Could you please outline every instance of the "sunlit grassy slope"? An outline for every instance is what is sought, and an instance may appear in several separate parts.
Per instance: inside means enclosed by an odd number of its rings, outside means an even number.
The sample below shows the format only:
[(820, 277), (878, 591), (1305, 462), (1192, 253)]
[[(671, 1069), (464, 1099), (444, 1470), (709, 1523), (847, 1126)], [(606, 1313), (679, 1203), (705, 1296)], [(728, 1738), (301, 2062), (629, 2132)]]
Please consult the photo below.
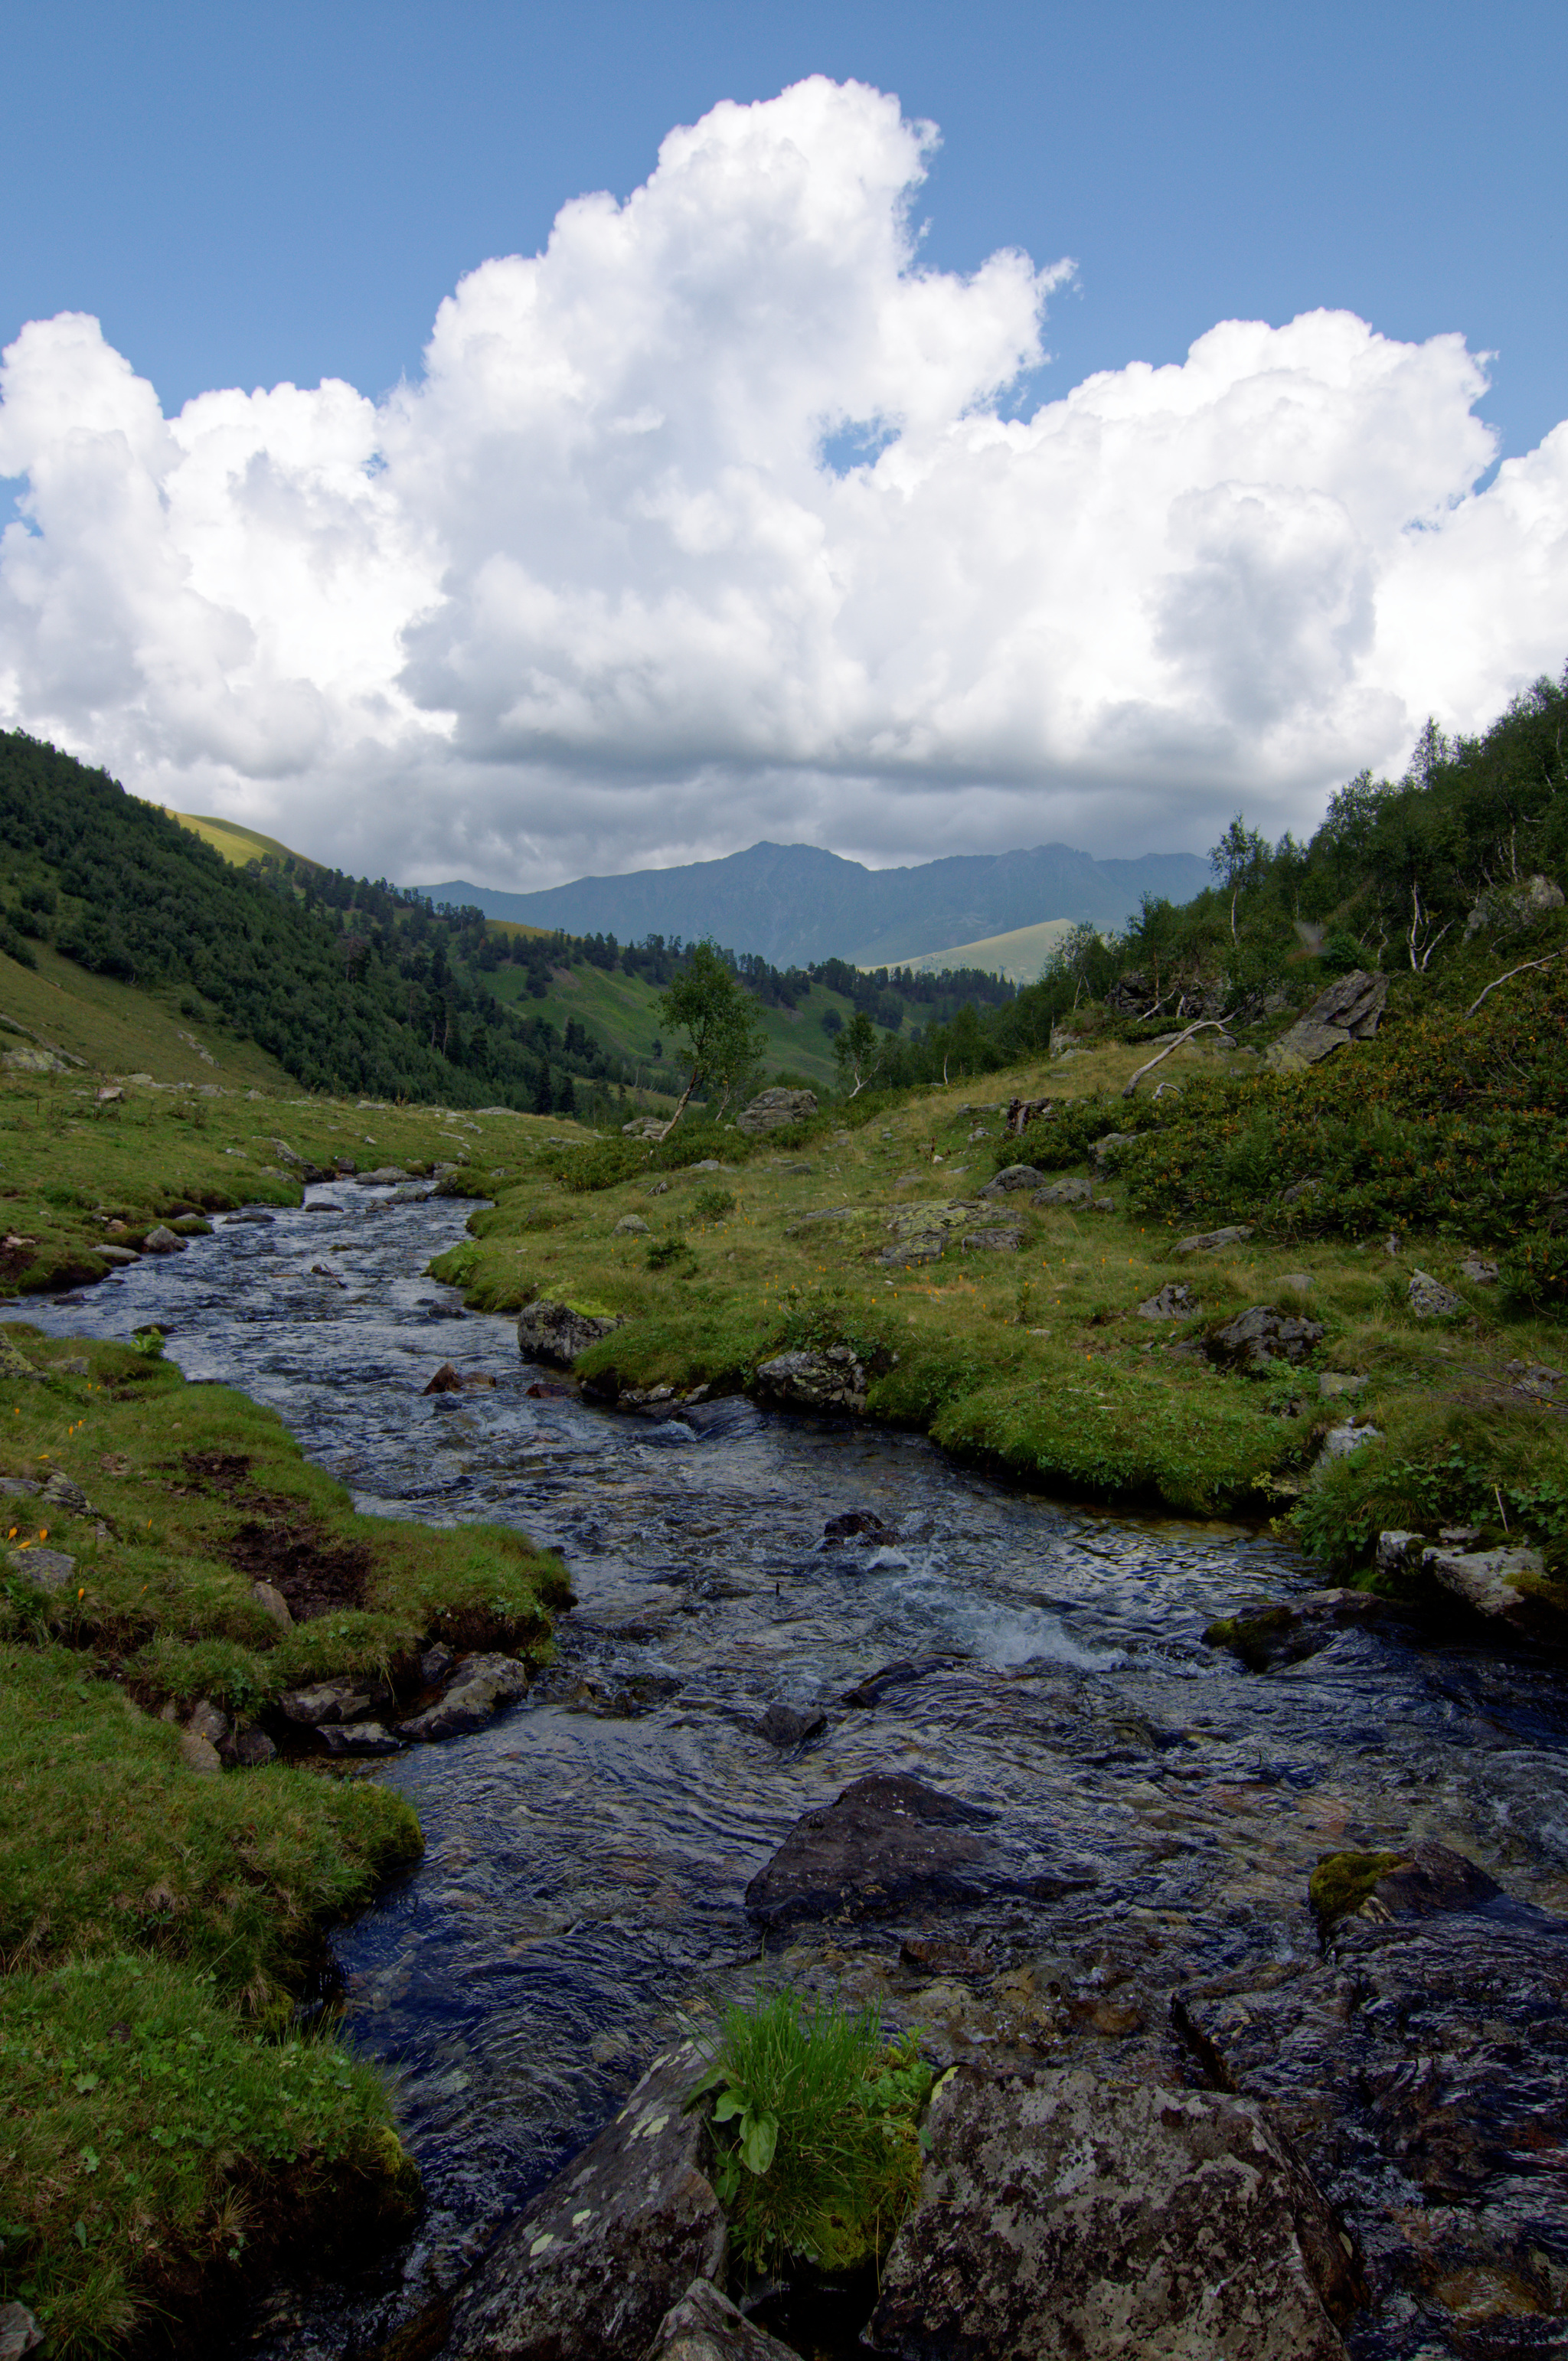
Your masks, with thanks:
[(239, 867), (268, 853), (281, 861), (293, 860), (309, 863), (309, 857), (298, 854), (280, 841), (234, 821), (205, 816), (188, 815), (163, 806), (170, 817), (213, 846), (224, 859)]
[[(619, 970), (610, 974), (584, 962), (554, 971), (549, 995), (544, 1000), (529, 1000), (523, 975), (503, 970), (488, 980), (502, 1002), (535, 1012), (561, 1029), (573, 1019), (586, 1027), (605, 1047), (648, 1071), (654, 1039), (663, 1041), (663, 1060), (676, 1090), (685, 1086), (685, 1074), (675, 1075), (679, 1060), (657, 1010), (658, 993), (652, 986)], [(768, 1076), (780, 1070), (796, 1072), (818, 1089), (832, 1085), (836, 1075), (830, 1038), (822, 1030), (821, 1017), (830, 1007), (847, 1021), (853, 1005), (846, 997), (815, 985), (795, 1010), (762, 1006), (759, 1012), (769, 1042), (763, 1062)]]
[(104, 1074), (148, 1073), (159, 1082), (217, 1082), (223, 1086), (297, 1092), (299, 1086), (276, 1060), (257, 1046), (181, 1013), (179, 991), (139, 988), (92, 972), (40, 944), (35, 946), (36, 972), (0, 958), (0, 1016), (20, 1031), (0, 1027), (0, 1052), (38, 1046), (30, 1036)]
[(919, 973), (933, 973), (950, 969), (971, 968), (1002, 973), (1019, 984), (1036, 982), (1054, 946), (1071, 930), (1075, 921), (1057, 917), (995, 936), (919, 955), (903, 962)]

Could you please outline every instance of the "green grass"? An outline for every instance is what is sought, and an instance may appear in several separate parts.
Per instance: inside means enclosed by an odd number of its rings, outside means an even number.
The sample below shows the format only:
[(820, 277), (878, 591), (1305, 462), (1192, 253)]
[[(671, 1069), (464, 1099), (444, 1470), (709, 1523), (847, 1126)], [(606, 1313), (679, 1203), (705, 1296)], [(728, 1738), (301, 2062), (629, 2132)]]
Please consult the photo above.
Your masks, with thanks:
[(912, 2034), (900, 2042), (885, 2041), (874, 2004), (853, 2013), (826, 1999), (806, 2004), (787, 1989), (730, 2006), (709, 2052), (712, 2062), (687, 2103), (716, 2094), (709, 2126), (715, 2157), (713, 2184), (731, 2220), (731, 2245), (751, 2274), (801, 2258), (828, 2272), (850, 2269), (881, 2257), (918, 2186), (922, 2160), (917, 2125), (934, 2080)]

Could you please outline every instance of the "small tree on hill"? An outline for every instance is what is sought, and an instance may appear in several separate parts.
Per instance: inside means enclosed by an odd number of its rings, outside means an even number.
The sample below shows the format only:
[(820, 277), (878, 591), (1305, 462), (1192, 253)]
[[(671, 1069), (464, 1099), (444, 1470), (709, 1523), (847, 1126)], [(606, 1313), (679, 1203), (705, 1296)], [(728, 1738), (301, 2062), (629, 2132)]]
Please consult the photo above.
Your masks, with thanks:
[(839, 1071), (840, 1086), (847, 1097), (853, 1098), (871, 1078), (878, 1050), (876, 1030), (869, 1013), (858, 1008), (833, 1038), (833, 1053)]
[(1247, 829), (1244, 815), (1237, 813), (1219, 842), (1209, 853), (1210, 865), (1230, 895), (1230, 921), (1233, 941), (1238, 940), (1236, 912), (1240, 893), (1258, 882), (1266, 873), (1269, 856), (1267, 842), (1257, 830)]
[(767, 1039), (751, 999), (741, 988), (715, 943), (708, 939), (693, 946), (686, 963), (658, 1000), (662, 1020), (668, 1030), (685, 1037), (690, 1076), (677, 1106), (659, 1137), (665, 1137), (674, 1128), (701, 1078), (721, 1089), (725, 1102), (764, 1053)]

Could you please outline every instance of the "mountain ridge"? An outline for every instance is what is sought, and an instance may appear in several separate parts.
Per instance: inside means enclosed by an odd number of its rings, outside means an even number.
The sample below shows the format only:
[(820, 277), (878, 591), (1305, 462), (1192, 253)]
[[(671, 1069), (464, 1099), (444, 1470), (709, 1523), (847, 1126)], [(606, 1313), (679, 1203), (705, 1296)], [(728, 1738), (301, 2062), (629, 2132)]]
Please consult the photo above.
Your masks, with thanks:
[(719, 860), (583, 879), (525, 894), (508, 894), (457, 878), (421, 887), (433, 899), (477, 906), (489, 917), (638, 941), (652, 932), (690, 939), (708, 935), (786, 966), (839, 956), (863, 967), (895, 963), (1053, 918), (1084, 919), (1105, 929), (1124, 926), (1146, 891), (1177, 902), (1190, 900), (1211, 882), (1208, 863), (1197, 854), (1176, 851), (1101, 861), (1066, 845), (1049, 844), (992, 855), (954, 855), (903, 868), (873, 870), (817, 847), (762, 842)]

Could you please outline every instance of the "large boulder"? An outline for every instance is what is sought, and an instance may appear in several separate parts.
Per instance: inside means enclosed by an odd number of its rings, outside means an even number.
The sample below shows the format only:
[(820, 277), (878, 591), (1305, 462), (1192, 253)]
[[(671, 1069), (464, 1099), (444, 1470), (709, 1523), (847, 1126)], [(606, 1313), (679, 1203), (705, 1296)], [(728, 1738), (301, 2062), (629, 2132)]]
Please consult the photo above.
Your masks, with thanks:
[(981, 1197), (992, 1197), (1027, 1188), (1033, 1189), (1044, 1182), (1046, 1175), (1031, 1165), (1019, 1163), (1003, 1169), (978, 1191)]
[(1267, 1063), (1284, 1071), (1301, 1071), (1351, 1043), (1375, 1035), (1387, 1001), (1388, 982), (1386, 976), (1357, 969), (1339, 978), (1321, 994), (1308, 1011), (1267, 1049)]
[(904, 1773), (875, 1773), (854, 1782), (832, 1805), (808, 1812), (795, 1825), (770, 1862), (748, 1883), (744, 1903), (749, 1913), (770, 1929), (801, 1917), (878, 1915), (916, 1900), (975, 1898), (993, 1881), (985, 1874), (993, 1849), (984, 1831), (993, 1816)]
[(1095, 1195), (1091, 1185), (1083, 1178), (1067, 1177), (1049, 1183), (1035, 1191), (1031, 1200), (1036, 1206), (1044, 1208), (1066, 1205), (1089, 1205)]
[(821, 1350), (795, 1350), (780, 1355), (759, 1366), (754, 1381), (760, 1392), (791, 1407), (807, 1410), (863, 1411), (866, 1400), (867, 1372), (850, 1347), (839, 1344)]
[(801, 1123), (817, 1114), (817, 1094), (806, 1089), (792, 1089), (780, 1086), (764, 1090), (740, 1111), (735, 1119), (738, 1130), (752, 1137)]
[(686, 2096), (707, 2064), (694, 2046), (684, 2044), (656, 2061), (611, 2125), (529, 2203), (491, 2248), (455, 2301), (448, 2354), (460, 2361), (642, 2361), (671, 2309), (685, 2297), (695, 2279), (715, 2280), (723, 2271), (727, 2236), (726, 2220), (703, 2169), (705, 2125), (701, 2113), (682, 2114)]
[(1223, 2095), (1150, 2083), (1112, 2083), (1085, 2070), (1028, 2072), (1006, 2078), (961, 2063), (939, 2082), (925, 2126), (928, 2150), (918, 2202), (894, 2237), (866, 2340), (872, 2351), (915, 2361), (1343, 2361), (1345, 2349), (1328, 2308), (1347, 2318), (1354, 2290), (1330, 2210), (1253, 2103)]
[(1542, 874), (1535, 874), (1520, 884), (1501, 887), (1481, 896), (1468, 913), (1464, 939), (1468, 941), (1484, 930), (1505, 934), (1521, 931), (1564, 906), (1563, 890)]
[(563, 1301), (541, 1299), (526, 1306), (519, 1315), (517, 1332), (520, 1353), (524, 1359), (557, 1367), (570, 1367), (579, 1355), (625, 1323), (620, 1317), (588, 1313)]
[(1461, 1295), (1419, 1268), (1413, 1271), (1408, 1286), (1408, 1300), (1413, 1316), (1418, 1319), (1452, 1317), (1465, 1312), (1468, 1308)]
[(1568, 1633), (1568, 1587), (1549, 1577), (1541, 1553), (1531, 1548), (1504, 1547), (1478, 1553), (1438, 1545), (1421, 1551), (1421, 1570), (1443, 1589), (1482, 1617), (1523, 1636), (1560, 1640)]

